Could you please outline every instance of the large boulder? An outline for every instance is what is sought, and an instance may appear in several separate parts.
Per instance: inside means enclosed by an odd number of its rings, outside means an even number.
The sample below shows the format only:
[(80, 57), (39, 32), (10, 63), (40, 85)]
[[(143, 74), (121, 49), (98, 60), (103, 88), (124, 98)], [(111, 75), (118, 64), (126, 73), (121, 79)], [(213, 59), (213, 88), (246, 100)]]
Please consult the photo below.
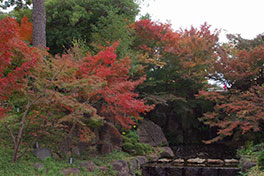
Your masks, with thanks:
[(256, 166), (257, 164), (257, 162), (253, 160), (250, 156), (244, 155), (242, 155), (240, 159), (241, 167), (242, 172), (246, 172), (251, 169), (251, 168)]
[(111, 163), (113, 168), (117, 173), (117, 176), (128, 176), (129, 174), (129, 170), (128, 163), (124, 160), (117, 160)]
[[(114, 149), (121, 150), (122, 146), (122, 137), (118, 130), (115, 127), (112, 123), (106, 122), (105, 122), (103, 126), (100, 128), (99, 133), (99, 142), (102, 146), (101, 145), (101, 149), (108, 149), (102, 151), (105, 155), (105, 151), (106, 151), (110, 148), (112, 148), (108, 146), (112, 145)], [(111, 151), (110, 149), (109, 151)]]
[(32, 151), (32, 153), (38, 158), (42, 160), (45, 160), (47, 158), (51, 158), (51, 151), (49, 149), (45, 148), (38, 148)]
[(133, 158), (128, 161), (129, 171), (129, 175), (133, 176), (137, 175), (135, 173), (139, 168), (140, 170), (140, 166), (137, 159)]
[(161, 152), (159, 157), (162, 158), (173, 158), (175, 156), (171, 148), (169, 147), (162, 147), (160, 148)]
[(153, 122), (148, 120), (141, 120), (138, 126), (137, 133), (139, 136), (139, 142), (142, 143), (148, 144), (152, 146), (168, 146), (168, 143), (166, 138), (163, 132), (160, 127)]
[(144, 164), (148, 162), (148, 159), (144, 156), (137, 156), (135, 157), (139, 164), (140, 165)]
[(99, 153), (105, 155), (103, 154), (107, 154), (113, 152), (114, 148), (113, 144), (109, 143), (101, 143), (103, 144), (98, 144), (98, 147)]

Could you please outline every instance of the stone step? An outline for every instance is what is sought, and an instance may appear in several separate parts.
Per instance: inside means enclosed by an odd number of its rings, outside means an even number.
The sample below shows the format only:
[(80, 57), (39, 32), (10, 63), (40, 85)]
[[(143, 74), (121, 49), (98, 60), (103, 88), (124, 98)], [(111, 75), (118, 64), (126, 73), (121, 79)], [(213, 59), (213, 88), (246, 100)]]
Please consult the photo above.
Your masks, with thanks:
[(162, 158), (152, 163), (155, 164), (155, 163), (161, 165), (163, 164), (177, 166), (192, 166), (196, 167), (200, 166), (207, 167), (205, 166), (212, 167), (225, 167), (223, 166), (230, 167), (237, 167), (239, 164), (239, 160), (235, 159), (213, 159), (207, 158), (209, 159), (200, 158), (182, 159), (180, 158), (176, 159), (172, 159)]

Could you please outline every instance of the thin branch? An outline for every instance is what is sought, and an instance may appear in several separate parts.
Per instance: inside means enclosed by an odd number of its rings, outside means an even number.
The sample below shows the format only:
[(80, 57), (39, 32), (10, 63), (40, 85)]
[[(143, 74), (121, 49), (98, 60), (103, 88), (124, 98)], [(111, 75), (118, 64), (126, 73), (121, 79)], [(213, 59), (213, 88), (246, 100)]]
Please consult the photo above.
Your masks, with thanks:
[(16, 146), (16, 140), (11, 129), (9, 128), (6, 122), (7, 121), (4, 121), (4, 125), (7, 130), (8, 130), (9, 134), (10, 135), (15, 146)]
[(23, 131), (24, 127), (24, 122), (28, 114), (30, 108), (32, 104), (33, 103), (30, 103), (29, 99), (28, 101), (28, 105), (27, 103), (26, 109), (21, 120), (20, 127), (17, 137), (17, 141), (16, 144), (19, 145), (21, 141)]

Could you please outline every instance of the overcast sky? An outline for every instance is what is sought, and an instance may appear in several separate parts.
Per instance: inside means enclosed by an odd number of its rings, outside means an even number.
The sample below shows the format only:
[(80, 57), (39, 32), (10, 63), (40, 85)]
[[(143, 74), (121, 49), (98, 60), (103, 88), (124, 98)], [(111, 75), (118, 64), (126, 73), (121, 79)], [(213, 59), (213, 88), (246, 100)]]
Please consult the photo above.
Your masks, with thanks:
[[(188, 28), (192, 25), (198, 27), (205, 22), (212, 25), (212, 29), (222, 29), (221, 41), (225, 41), (225, 33), (236, 33), (241, 34), (243, 38), (249, 39), (253, 38), (257, 35), (264, 32), (264, 0), (145, 0), (141, 8), (141, 15), (149, 13), (154, 21), (166, 22), (168, 19), (172, 25), (173, 29), (177, 30), (181, 27), (184, 28)], [(148, 1), (148, 7), (146, 4)]]

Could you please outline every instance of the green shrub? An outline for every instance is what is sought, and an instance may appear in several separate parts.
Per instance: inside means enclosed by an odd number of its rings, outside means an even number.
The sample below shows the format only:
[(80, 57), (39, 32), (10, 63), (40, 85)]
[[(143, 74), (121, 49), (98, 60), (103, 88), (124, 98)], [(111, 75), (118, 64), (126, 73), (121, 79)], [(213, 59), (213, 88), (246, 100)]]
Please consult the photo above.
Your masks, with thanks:
[(123, 146), (123, 150), (133, 155), (143, 155), (152, 151), (152, 150), (151, 146), (147, 144), (139, 143), (139, 137), (136, 132), (131, 130), (124, 136), (123, 137), (123, 142), (124, 140)]
[(124, 143), (122, 147), (123, 147), (123, 150), (127, 152), (133, 154), (131, 153), (135, 153), (134, 150), (135, 152), (134, 148), (134, 145), (131, 143), (128, 142)]
[(252, 147), (252, 151), (255, 152), (259, 152), (264, 151), (264, 143), (260, 143), (260, 144), (255, 145)]
[(238, 155), (251, 155), (255, 152), (253, 152), (253, 148), (254, 144), (253, 141), (247, 141), (245, 145), (246, 146), (244, 146), (240, 149), (237, 151)]
[(264, 171), (264, 151), (262, 151), (259, 156), (258, 159), (258, 166), (261, 171)]

